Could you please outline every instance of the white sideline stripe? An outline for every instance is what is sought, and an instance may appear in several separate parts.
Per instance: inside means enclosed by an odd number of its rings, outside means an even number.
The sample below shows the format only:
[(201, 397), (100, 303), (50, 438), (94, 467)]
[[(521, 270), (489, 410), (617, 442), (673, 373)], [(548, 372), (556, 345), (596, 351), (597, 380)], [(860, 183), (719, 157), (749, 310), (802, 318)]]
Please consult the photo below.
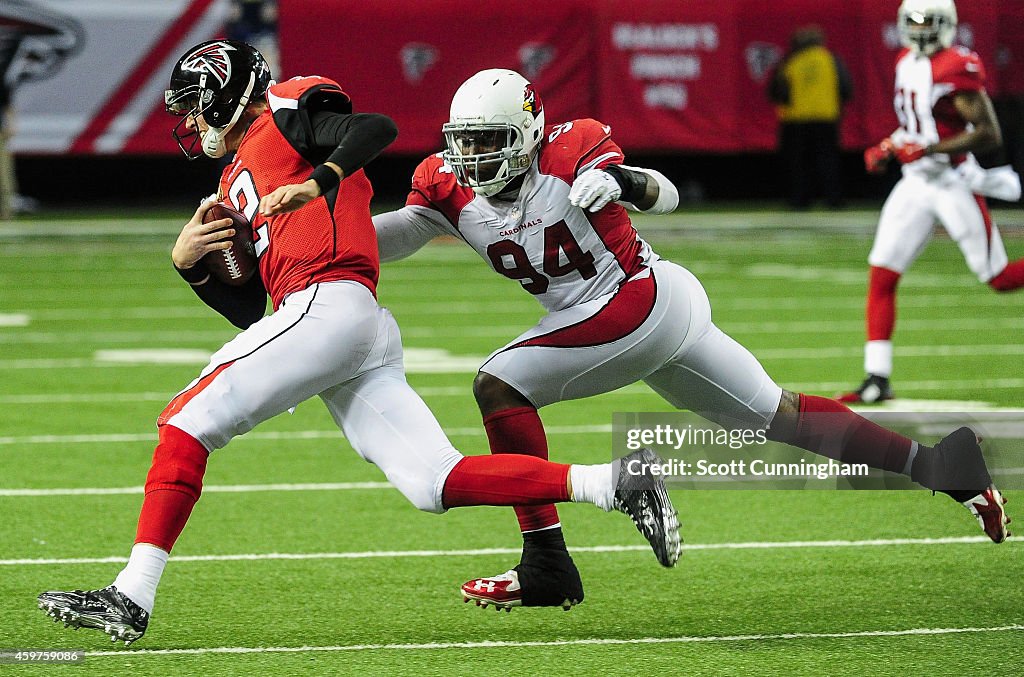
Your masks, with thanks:
[(550, 647), (563, 646), (610, 646), (769, 641), (924, 636), (1004, 632), (1024, 630), (1024, 625), (1012, 624), (1003, 626), (947, 628), (917, 628), (897, 630), (878, 630), (820, 633), (793, 633), (707, 636), (645, 637), (631, 639), (611, 638), (585, 638), (570, 640), (528, 641), (509, 641), (495, 640), (472, 642), (447, 642), (395, 644), (367, 644), (324, 646), (278, 647), (221, 647), (180, 649), (126, 650), (86, 652), (89, 659), (107, 656), (138, 656), (228, 654), (293, 653), (362, 651), (418, 651), (427, 650)]
[[(287, 483), (252, 485), (215, 485), (203, 487), (203, 493), (243, 493), (285, 491), (333, 491), (394, 489), (389, 482), (368, 482), (318, 483)], [(132, 486), (130, 487), (92, 487), (70, 488), (28, 489), (0, 489), (0, 497), (78, 496), (105, 495), (141, 495), (144, 491), (144, 486)]]
[[(175, 392), (162, 392), (57, 394), (31, 393), (16, 395), (0, 395), (0, 404), (6, 405), (19, 404), (47, 404), (170, 401)], [(982, 388), (991, 390), (1024, 388), (1024, 378), (994, 378), (996, 379), (901, 380), (896, 383), (900, 392)], [(471, 389), (466, 386), (414, 386), (414, 390), (423, 397), (471, 397)], [(801, 382), (780, 384), (789, 389), (804, 392), (838, 391), (851, 389), (852, 382)], [(634, 384), (595, 397), (617, 396), (654, 395), (653, 391), (644, 384)], [(945, 400), (935, 400), (935, 405), (942, 405)]]
[[(291, 560), (359, 559), (480, 556), (521, 554), (521, 547), (513, 548), (497, 548), (450, 550), (373, 551), (310, 553), (267, 553), (253, 554), (173, 556), (174, 563), (237, 561)], [(930, 545), (974, 544), (989, 543), (989, 538), (982, 536), (945, 537), (937, 538), (761, 542), (710, 543), (706, 544), (682, 544), (683, 551), (757, 550), (808, 548), (843, 548)], [(99, 564), (128, 562), (126, 557), (113, 556), (97, 558), (86, 558), (10, 559), (0, 560), (0, 566)], [(651, 548), (647, 545), (607, 545), (575, 547), (570, 548), (572, 553), (609, 553), (646, 552)]]
[[(21, 344), (30, 345), (53, 344), (152, 344), (171, 340), (178, 345), (184, 342), (203, 344), (219, 341), (226, 342), (234, 335), (226, 331), (191, 331), (183, 336), (170, 336), (169, 330), (160, 328), (147, 331), (126, 332), (120, 331), (68, 332), (31, 332), (11, 334), (0, 334), (0, 344)], [(844, 333), (863, 333), (864, 320), (843, 321), (789, 321), (721, 322), (719, 326), (727, 332), (751, 335)], [(983, 329), (1024, 329), (1024, 318), (1005, 317), (999, 318), (900, 319), (900, 332), (928, 331), (958, 331)], [(491, 338), (510, 340), (523, 332), (527, 327), (525, 323), (521, 325), (502, 325), (446, 327), (412, 326), (402, 330), (403, 336), (409, 338), (439, 338), (462, 337)], [(132, 351), (122, 351), (124, 356), (96, 357), (108, 361), (156, 361), (155, 358), (133, 359)], [(210, 352), (194, 351), (201, 354), (197, 360), (183, 359), (183, 363), (206, 362)], [(0, 327), (21, 325), (4, 325), (4, 316), (0, 315)], [(155, 350), (168, 353), (172, 350), (164, 348)]]
[[(1024, 355), (1024, 344), (979, 344), (975, 345), (896, 345), (895, 356), (900, 359), (961, 356), (975, 357)], [(422, 373), (475, 373), (486, 356), (456, 355), (434, 357), (434, 349), (426, 348), (420, 349), (406, 347), (406, 372), (411, 374)], [(758, 359), (787, 360), (807, 360), (833, 358), (853, 358), (862, 356), (863, 345), (817, 348), (763, 348), (747, 346)], [(153, 364), (126, 362), (104, 362), (87, 358), (47, 359), (0, 359), (0, 369), (52, 369), (153, 367)], [(196, 357), (196, 364), (206, 361)], [(167, 364), (155, 366), (176, 366)]]
[[(41, 404), (127, 402), (170, 401), (175, 395), (175, 391), (162, 392), (112, 393), (79, 393), (75, 394), (63, 393), (29, 393), (17, 395), (0, 395), (0, 404)], [(472, 398), (471, 388), (467, 386), (439, 386), (437, 387), (413, 387), (419, 395), (426, 397), (463, 396)], [(625, 387), (614, 392), (614, 394), (629, 394), (648, 393), (653, 392), (645, 386), (638, 385)], [(1024, 384), (1024, 379), (1019, 380)]]
[[(156, 432), (147, 433), (99, 434), (12, 436), (0, 437), (0, 445), (37, 444), (129, 443), (149, 441), (154, 443), (157, 439)], [(282, 431), (250, 432), (235, 439), (260, 440), (338, 439), (344, 439), (339, 430), (306, 430), (304, 431)], [(600, 425), (552, 426), (547, 428), (547, 434), (568, 434), (611, 433), (613, 428), (609, 423)], [(451, 428), (445, 431), (449, 436), (478, 436), (486, 434), (482, 427), (468, 427), (464, 428)]]

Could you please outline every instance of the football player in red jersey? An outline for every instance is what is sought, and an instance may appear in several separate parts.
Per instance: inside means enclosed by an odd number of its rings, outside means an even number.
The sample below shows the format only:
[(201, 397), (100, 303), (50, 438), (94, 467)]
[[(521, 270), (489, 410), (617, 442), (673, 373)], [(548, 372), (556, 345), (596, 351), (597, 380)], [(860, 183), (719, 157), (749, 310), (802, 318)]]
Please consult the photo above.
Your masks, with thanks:
[[(537, 409), (552, 403), (604, 393), (642, 380), (677, 408), (690, 409), (725, 426), (767, 430), (767, 437), (832, 457), (909, 475), (923, 486), (944, 491), (970, 509), (994, 542), (1007, 537), (1001, 496), (993, 486), (975, 434), (964, 427), (930, 448), (873, 424), (831, 399), (782, 391), (749, 352), (712, 324), (710, 302), (700, 282), (685, 268), (660, 258), (635, 230), (625, 208), (654, 213), (672, 212), (678, 201), (675, 187), (657, 171), (627, 166), (608, 126), (589, 118), (546, 126), (542, 100), (531, 84), (515, 71), (491, 68), (472, 76), (454, 94), (449, 122), (443, 127), (448, 149), (427, 158), (416, 168), (405, 207), (374, 217), (382, 260), (394, 260), (411, 254), (437, 235), (454, 235), (475, 249), (496, 272), (517, 282), (549, 311), (538, 324), (493, 353), (481, 367), (473, 386), (493, 454), (521, 453), (525, 448), (547, 457), (545, 434)], [(584, 599), (581, 578), (566, 548), (554, 505), (516, 507), (525, 546), (520, 564), (500, 575), (472, 580), (461, 586), (465, 597), (505, 606), (564, 606)]]
[[(222, 173), (218, 194), (251, 221), (260, 271), (242, 287), (230, 287), (210, 276), (200, 259), (224, 246), (218, 242), (230, 219), (201, 222), (212, 201), (205, 201), (183, 229), (172, 251), (172, 263), (201, 299), (244, 330), (214, 354), (200, 375), (170, 402), (158, 419), (159, 440), (145, 486), (145, 496), (129, 561), (110, 586), (98, 590), (50, 591), (39, 595), (39, 608), (70, 626), (95, 628), (129, 645), (145, 633), (165, 563), (200, 494), (208, 456), (241, 433), (313, 396), (319, 396), (358, 454), (377, 465), (410, 502), (429, 513), (468, 505), (521, 505), (572, 500), (626, 513), (649, 542), (663, 566), (673, 566), (679, 554), (678, 520), (662, 480), (645, 470), (658, 457), (643, 449), (615, 463), (564, 466), (531, 456), (464, 456), (452, 446), (428, 408), (405, 381), (399, 330), (391, 314), (377, 304), (378, 252), (369, 206), (372, 189), (361, 168), (396, 138), (396, 126), (384, 115), (352, 113), (351, 101), (336, 82), (322, 77), (298, 77), (275, 85), (261, 54), (245, 43), (217, 39), (192, 48), (176, 64), (165, 99), (168, 111), (184, 116), (174, 133), (187, 157), (236, 155)], [(264, 318), (268, 293), (275, 308)]]
[(897, 16), (904, 47), (896, 62), (894, 104), (901, 126), (888, 138), (864, 153), (867, 172), (881, 173), (893, 158), (902, 164), (902, 178), (892, 190), (883, 207), (868, 262), (870, 266), (866, 311), (867, 340), (864, 355), (865, 380), (856, 390), (837, 396), (844, 403), (873, 403), (892, 399), (893, 335), (896, 317), (896, 290), (901, 277), (925, 247), (936, 221), (940, 222), (960, 248), (972, 273), (997, 292), (1008, 292), (1024, 287), (1024, 259), (1009, 262), (998, 228), (991, 219), (984, 196), (1016, 201), (1021, 195), (1020, 177), (1008, 166), (985, 171), (977, 163), (971, 153), (993, 150), (1001, 145), (1001, 131), (985, 87), (985, 69), (977, 54), (962, 46), (953, 46), (957, 25), (957, 12), (953, 0), (904, 0)]

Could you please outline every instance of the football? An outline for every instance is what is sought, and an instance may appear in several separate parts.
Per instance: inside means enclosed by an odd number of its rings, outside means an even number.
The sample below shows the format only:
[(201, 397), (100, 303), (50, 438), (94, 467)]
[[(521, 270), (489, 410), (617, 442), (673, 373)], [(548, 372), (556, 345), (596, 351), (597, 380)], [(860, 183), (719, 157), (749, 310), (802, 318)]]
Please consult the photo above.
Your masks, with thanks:
[(257, 270), (258, 264), (254, 246), (251, 226), (248, 220), (239, 212), (222, 202), (217, 202), (204, 215), (204, 223), (227, 218), (232, 220), (231, 228), (235, 230), (234, 236), (230, 238), (231, 246), (227, 249), (210, 252), (203, 257), (202, 262), (212, 276), (228, 285), (239, 286), (245, 284)]

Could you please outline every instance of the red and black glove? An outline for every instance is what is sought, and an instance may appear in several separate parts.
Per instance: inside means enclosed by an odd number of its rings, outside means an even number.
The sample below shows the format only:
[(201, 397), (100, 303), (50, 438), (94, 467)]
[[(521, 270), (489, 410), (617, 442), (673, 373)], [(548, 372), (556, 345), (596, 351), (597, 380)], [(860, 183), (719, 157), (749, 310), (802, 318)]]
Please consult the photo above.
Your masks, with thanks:
[(886, 138), (880, 143), (865, 150), (864, 155), (864, 160), (866, 171), (872, 174), (883, 173), (888, 163), (894, 156), (896, 152), (896, 148), (890, 139)]

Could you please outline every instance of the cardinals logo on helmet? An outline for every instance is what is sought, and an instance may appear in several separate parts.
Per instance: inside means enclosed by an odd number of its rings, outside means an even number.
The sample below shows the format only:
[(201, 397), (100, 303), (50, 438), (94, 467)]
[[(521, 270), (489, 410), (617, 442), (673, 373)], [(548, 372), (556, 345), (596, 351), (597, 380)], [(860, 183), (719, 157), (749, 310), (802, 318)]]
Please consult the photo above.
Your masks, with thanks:
[(524, 100), (522, 108), (524, 111), (532, 113), (535, 119), (542, 111), (543, 107), (540, 96), (535, 91), (532, 84), (528, 84), (525, 88), (524, 93)]
[(235, 48), (223, 42), (216, 42), (198, 50), (184, 59), (181, 66), (182, 70), (208, 74), (214, 77), (221, 87), (225, 86), (231, 75), (231, 62), (227, 52)]

